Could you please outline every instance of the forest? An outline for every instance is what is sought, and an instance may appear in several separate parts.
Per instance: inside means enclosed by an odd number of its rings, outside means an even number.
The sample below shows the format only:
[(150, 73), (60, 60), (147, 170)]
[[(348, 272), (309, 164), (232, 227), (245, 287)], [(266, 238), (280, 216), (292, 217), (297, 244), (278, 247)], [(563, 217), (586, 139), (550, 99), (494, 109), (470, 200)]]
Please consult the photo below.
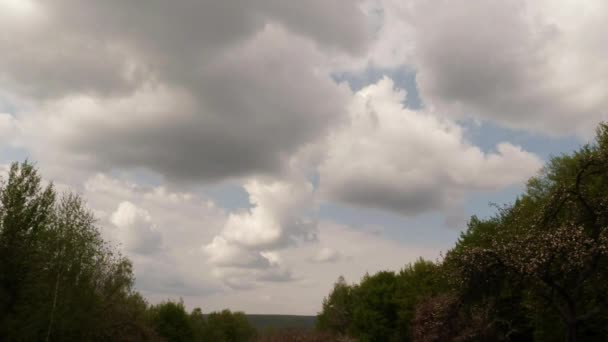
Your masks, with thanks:
[(244, 313), (227, 310), (205, 314), (197, 307), (188, 313), (183, 302), (168, 301), (152, 305), (136, 291), (132, 264), (114, 246), (103, 240), (95, 218), (81, 197), (72, 193), (59, 194), (51, 184), (45, 185), (35, 166), (30, 162), (14, 163), (0, 185), (0, 341), (402, 341), (607, 341), (608, 334), (608, 125), (602, 124), (598, 127), (595, 141), (572, 153), (553, 157), (538, 175), (529, 180), (523, 193), (510, 204), (496, 206), (496, 215), (486, 218), (472, 217), (456, 244), (439, 260), (419, 260), (396, 272), (388, 270), (365, 276), (357, 283), (347, 283), (341, 276), (321, 305), (316, 330), (257, 332)]

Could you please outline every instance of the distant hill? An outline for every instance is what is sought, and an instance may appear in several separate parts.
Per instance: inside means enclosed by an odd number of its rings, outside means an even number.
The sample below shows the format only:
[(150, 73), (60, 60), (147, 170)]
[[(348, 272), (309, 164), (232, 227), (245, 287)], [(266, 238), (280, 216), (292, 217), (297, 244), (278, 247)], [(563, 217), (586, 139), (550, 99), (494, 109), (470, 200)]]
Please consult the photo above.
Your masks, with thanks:
[(254, 326), (258, 331), (262, 332), (270, 330), (291, 329), (297, 329), (312, 330), (315, 326), (316, 320), (316, 316), (281, 315), (248, 314), (247, 317), (252, 326)]

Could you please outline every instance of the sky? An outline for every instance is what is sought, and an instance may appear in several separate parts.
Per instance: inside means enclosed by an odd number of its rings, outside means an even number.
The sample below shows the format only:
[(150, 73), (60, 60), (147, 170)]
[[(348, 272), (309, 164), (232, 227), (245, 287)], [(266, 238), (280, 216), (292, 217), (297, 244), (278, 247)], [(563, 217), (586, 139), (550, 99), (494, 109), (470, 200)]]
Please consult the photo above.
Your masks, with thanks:
[(81, 193), (96, 216), (103, 235), (135, 263), (136, 288), (152, 302), (182, 298), (189, 308), (200, 307), (206, 312), (226, 308), (254, 313), (315, 314), (339, 275), (354, 283), (367, 272), (397, 270), (420, 257), (436, 260), (454, 244), (471, 214), (486, 217), (494, 213), (490, 203), (509, 204), (551, 156), (572, 151), (592, 139), (597, 123), (608, 118), (608, 35), (608, 3), (601, 0), (490, 1), (486, 0), (328, 0), (290, 1), (274, 0), (84, 1), (0, 0), (0, 165), (26, 159), (35, 161), (45, 179), (54, 181), (60, 190)]

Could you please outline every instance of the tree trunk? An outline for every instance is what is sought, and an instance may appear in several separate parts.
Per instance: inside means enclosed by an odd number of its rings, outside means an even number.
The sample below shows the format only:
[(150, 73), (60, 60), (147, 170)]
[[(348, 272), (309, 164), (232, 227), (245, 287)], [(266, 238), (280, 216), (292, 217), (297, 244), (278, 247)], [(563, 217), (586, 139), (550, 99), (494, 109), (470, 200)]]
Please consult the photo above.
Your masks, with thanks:
[(576, 319), (574, 319), (567, 323), (567, 342), (576, 342), (577, 340), (577, 323)]
[(50, 315), (49, 323), (46, 336), (46, 342), (49, 342), (51, 334), (53, 322), (54, 322), (54, 315), (55, 313), (58, 294), (59, 283), (61, 275), (61, 272), (59, 272), (57, 277), (55, 286), (51, 312)]

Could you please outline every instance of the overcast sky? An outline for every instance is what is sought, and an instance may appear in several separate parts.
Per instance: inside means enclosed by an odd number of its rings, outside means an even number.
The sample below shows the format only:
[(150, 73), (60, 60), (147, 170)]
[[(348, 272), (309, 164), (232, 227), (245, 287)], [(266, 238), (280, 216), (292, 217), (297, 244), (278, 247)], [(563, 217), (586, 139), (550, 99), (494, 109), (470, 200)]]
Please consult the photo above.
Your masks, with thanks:
[(190, 309), (198, 305), (206, 312), (227, 307), (252, 313), (315, 314), (339, 275), (356, 282), (367, 272), (399, 268), (420, 256), (435, 260), (455, 242), (471, 214), (491, 215), (489, 202), (509, 203), (551, 155), (570, 151), (591, 139), (597, 123), (608, 118), (608, 5), (607, 1), (545, 0), (534, 1), (470, 0), (320, 0), (298, 1), (270, 0), (103, 0), (0, 0), (0, 165), (27, 158), (36, 162), (45, 178), (83, 195), (98, 218), (102, 233), (134, 261), (137, 288), (152, 301), (182, 297)]

